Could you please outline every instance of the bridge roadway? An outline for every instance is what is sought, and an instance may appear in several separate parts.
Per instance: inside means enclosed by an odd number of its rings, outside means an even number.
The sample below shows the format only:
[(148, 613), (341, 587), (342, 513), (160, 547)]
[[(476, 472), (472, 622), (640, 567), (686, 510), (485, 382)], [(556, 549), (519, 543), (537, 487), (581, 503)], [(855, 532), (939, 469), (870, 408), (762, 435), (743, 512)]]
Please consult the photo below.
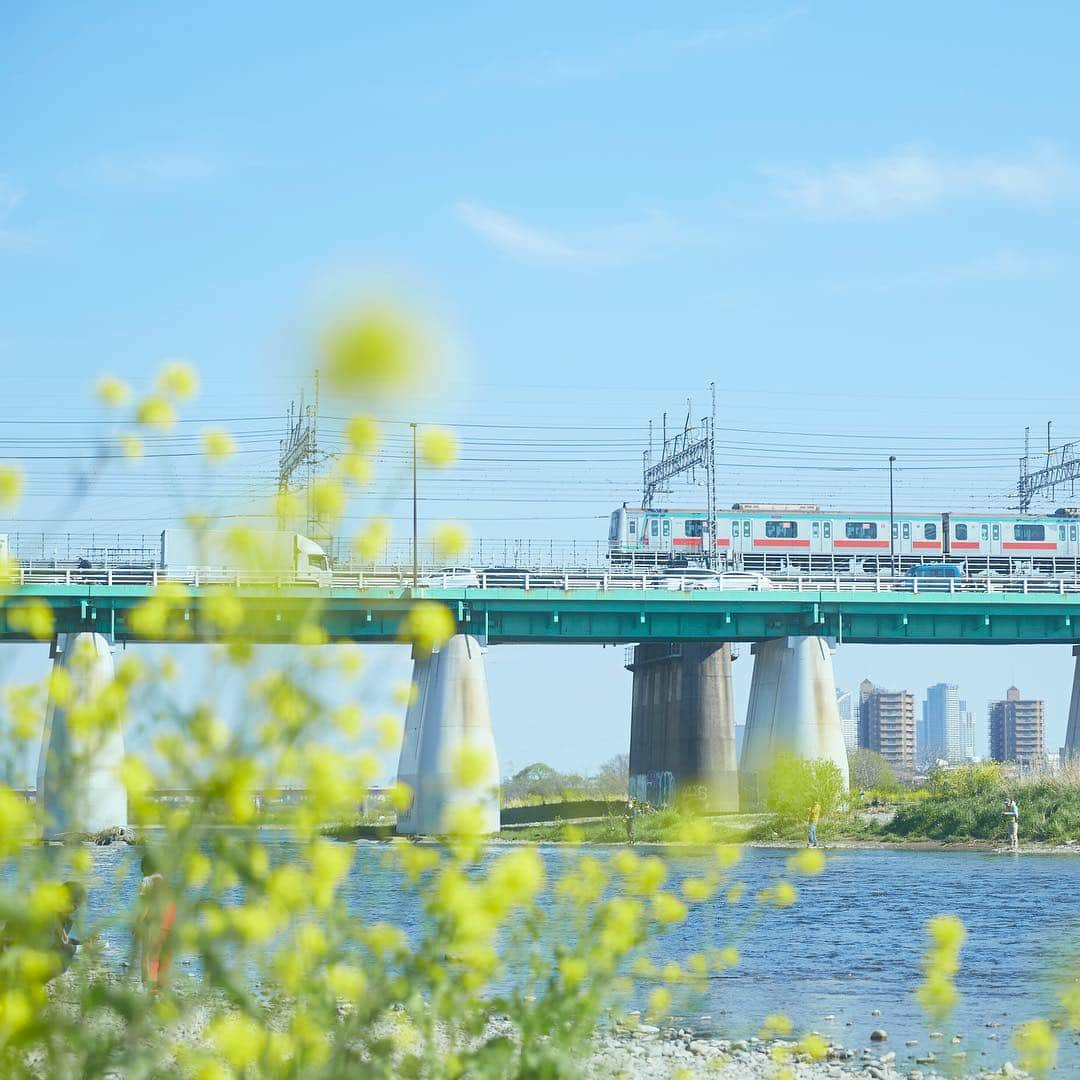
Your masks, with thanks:
[[(426, 575), (414, 593), (408, 573), (335, 572), (332, 585), (320, 586), (288, 576), (261, 576), (231, 571), (84, 570), (35, 568), (0, 586), (0, 641), (32, 640), (11, 611), (35, 597), (51, 605), (57, 633), (99, 632), (118, 642), (157, 640), (211, 642), (219, 638), (200, 610), (202, 598), (227, 589), (244, 600), (245, 620), (241, 633), (259, 643), (289, 642), (300, 620), (317, 620), (333, 641), (382, 642), (400, 641), (403, 619), (417, 598), (436, 600), (450, 608), (459, 631), (489, 643), (632, 643), (654, 641), (745, 641), (802, 636), (834, 638), (838, 643), (987, 644), (1038, 643), (1080, 644), (1080, 581), (1075, 579), (973, 578), (956, 580), (852, 577), (777, 579), (765, 590), (748, 589), (746, 575), (733, 575), (718, 588), (688, 588), (653, 574), (614, 574), (592, 571), (479, 574), (476, 586), (455, 576)], [(183, 597), (175, 602), (168, 634), (161, 638), (141, 637), (129, 621), (132, 609), (154, 594), (156, 585), (169, 579), (183, 586)]]

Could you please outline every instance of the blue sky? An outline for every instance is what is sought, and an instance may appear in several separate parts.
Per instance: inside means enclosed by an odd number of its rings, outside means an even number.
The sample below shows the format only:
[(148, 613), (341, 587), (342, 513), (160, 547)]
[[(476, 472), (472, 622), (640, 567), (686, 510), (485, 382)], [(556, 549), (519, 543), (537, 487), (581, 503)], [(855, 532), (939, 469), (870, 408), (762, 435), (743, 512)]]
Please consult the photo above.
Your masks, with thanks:
[[(1052, 418), (1056, 441), (1079, 433), (1074, 355), (1080, 155), (1074, 49), (1080, 12), (1066, 4), (723, 4), (463, 5), (387, 10), (348, 5), (52, 4), (7, 11), (0, 53), (0, 365), (7, 408), (0, 413), (0, 457), (28, 468), (31, 495), (9, 529), (155, 531), (178, 514), (178, 497), (248, 510), (273, 481), (280, 416), (310, 365), (311, 325), (330, 300), (358, 288), (394, 289), (435, 321), (454, 348), (450, 378), (396, 415), (460, 424), (466, 459), (452, 476), (430, 483), (423, 516), (465, 519), (477, 537), (602, 538), (609, 509), (636, 496), (647, 419), (704, 407), (707, 382), (718, 383), (722, 500), (797, 497), (850, 508), (882, 505), (886, 454), (898, 453), (898, 505), (934, 509), (1007, 506), (1025, 424), (1040, 438)], [(493, 650), (490, 675), (503, 759), (593, 763), (627, 745), (629, 680), (615, 651)], [(111, 437), (88, 399), (94, 377), (107, 370), (146, 385), (163, 357), (186, 356), (203, 371), (204, 393), (190, 414), (197, 422), (234, 418), (246, 453), (212, 485), (188, 459), (156, 458), (138, 478), (111, 467), (86, 499), (70, 498), (79, 460)], [(836, 660), (840, 682), (853, 687), (863, 675), (916, 689), (954, 677), (978, 712), (1011, 681), (1048, 699), (1051, 745), (1063, 738), (1071, 660), (1066, 649), (938, 650), (842, 649)], [(574, 695), (515, 697), (527, 670), (540, 686), (574, 687)], [(383, 476), (395, 498), (402, 446), (393, 428)], [(188, 445), (177, 436), (160, 444), (166, 454)]]

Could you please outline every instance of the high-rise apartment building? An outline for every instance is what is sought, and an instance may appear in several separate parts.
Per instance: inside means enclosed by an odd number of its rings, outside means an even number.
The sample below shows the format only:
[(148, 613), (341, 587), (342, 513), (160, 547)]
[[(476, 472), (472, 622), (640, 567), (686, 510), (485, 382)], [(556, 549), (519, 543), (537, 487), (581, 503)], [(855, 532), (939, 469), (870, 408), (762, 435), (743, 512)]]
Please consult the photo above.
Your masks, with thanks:
[(859, 745), (858, 738), (858, 716), (851, 691), (838, 689), (836, 691), (837, 703), (845, 745), (848, 750), (856, 749)]
[(994, 760), (1015, 762), (1026, 768), (1043, 768), (1046, 763), (1045, 728), (1045, 708), (1043, 700), (1021, 700), (1019, 691), (1015, 686), (1008, 689), (1006, 699), (989, 703), (989, 714), (990, 756)]
[(880, 689), (867, 679), (860, 684), (859, 730), (859, 745), (880, 753), (894, 766), (906, 769), (914, 768), (916, 760), (916, 740), (915, 697), (910, 692)]
[(961, 709), (957, 685), (940, 683), (928, 688), (923, 707), (923, 721), (920, 727), (918, 745), (918, 760), (923, 763), (932, 763), (939, 760), (944, 760), (951, 764), (957, 764), (965, 760), (961, 722)]
[(966, 700), (959, 701), (963, 754), (964, 761), (976, 761), (976, 728), (974, 712), (969, 710)]

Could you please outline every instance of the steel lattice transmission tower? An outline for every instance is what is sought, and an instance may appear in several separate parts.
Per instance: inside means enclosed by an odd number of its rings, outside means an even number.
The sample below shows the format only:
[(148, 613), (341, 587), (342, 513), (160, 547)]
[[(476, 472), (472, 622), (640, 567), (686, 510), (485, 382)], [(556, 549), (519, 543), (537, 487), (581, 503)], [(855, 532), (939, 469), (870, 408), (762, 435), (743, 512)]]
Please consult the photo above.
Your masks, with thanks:
[(318, 443), (319, 376), (316, 370), (314, 386), (314, 404), (305, 405), (302, 389), (299, 402), (291, 402), (286, 417), (286, 437), (279, 441), (278, 498), (277, 521), (279, 530), (286, 531), (289, 526), (286, 517), (286, 496), (302, 485), (306, 512), (305, 535), (316, 540), (329, 539), (329, 531), (317, 513), (312, 496), (312, 486), (324, 456), (320, 451)]
[(663, 420), (661, 457), (656, 463), (652, 463), (651, 426), (650, 421), (650, 447), (643, 454), (643, 508), (652, 509), (655, 494), (670, 492), (669, 483), (678, 476), (690, 473), (692, 482), (696, 481), (696, 469), (704, 469), (707, 494), (707, 537), (706, 566), (715, 566), (717, 541), (716, 526), (716, 501), (715, 424), (716, 410), (715, 383), (710, 383), (711, 415), (702, 418), (696, 427), (692, 427), (690, 421), (692, 408), (689, 402), (684, 430), (668, 439), (665, 413)]
[(1052, 499), (1056, 494), (1056, 486), (1069, 484), (1069, 497), (1075, 495), (1075, 481), (1080, 478), (1080, 443), (1070, 442), (1056, 448), (1051, 446), (1051, 424), (1047, 423), (1047, 466), (1034, 472), (1030, 471), (1028, 450), (1029, 430), (1025, 429), (1025, 453), (1020, 463), (1020, 473), (1017, 487), (1018, 509), (1022, 512), (1028, 512), (1035, 495), (1049, 490)]

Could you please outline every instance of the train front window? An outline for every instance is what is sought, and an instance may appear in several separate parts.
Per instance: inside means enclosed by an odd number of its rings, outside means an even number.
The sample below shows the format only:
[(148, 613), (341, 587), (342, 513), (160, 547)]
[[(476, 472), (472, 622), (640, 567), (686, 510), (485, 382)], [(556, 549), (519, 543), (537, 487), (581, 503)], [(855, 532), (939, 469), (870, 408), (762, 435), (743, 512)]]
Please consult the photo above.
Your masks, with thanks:
[(797, 537), (798, 528), (797, 522), (793, 520), (770, 520), (765, 523), (765, 537), (772, 539), (788, 539)]
[(956, 540), (961, 541), (966, 541), (968, 538), (968, 525), (963, 523), (959, 523), (954, 526), (954, 535)]
[(924, 538), (927, 540), (933, 541), (937, 539), (937, 527), (936, 523), (926, 523), (924, 526)]
[(847, 539), (864, 540), (876, 539), (878, 534), (878, 527), (876, 522), (858, 522), (850, 521), (845, 523), (845, 534)]
[(1037, 542), (1041, 542), (1045, 540), (1045, 526), (1041, 524), (1022, 523), (1014, 525), (1014, 539), (1018, 541)]

